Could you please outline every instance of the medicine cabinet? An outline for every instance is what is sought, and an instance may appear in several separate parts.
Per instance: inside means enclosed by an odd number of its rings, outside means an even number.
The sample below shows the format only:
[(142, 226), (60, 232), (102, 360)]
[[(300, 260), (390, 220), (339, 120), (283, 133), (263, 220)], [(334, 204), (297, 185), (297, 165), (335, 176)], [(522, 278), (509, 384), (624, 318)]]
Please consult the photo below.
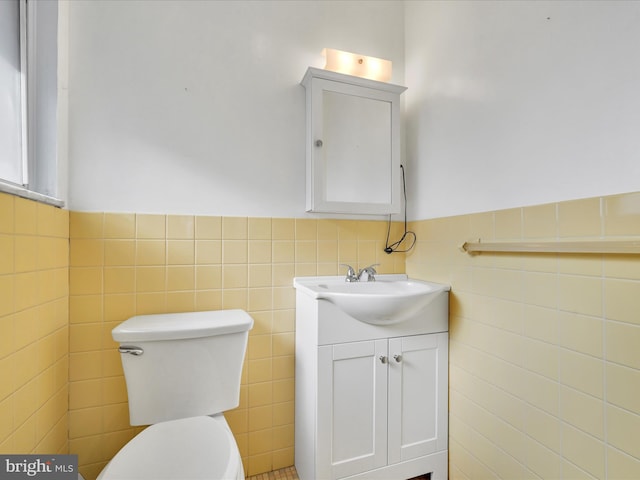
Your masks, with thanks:
[(405, 87), (309, 67), (301, 83), (306, 89), (306, 189), (307, 195), (306, 210), (310, 212), (354, 214), (383, 214), (400, 213), (401, 208), (400, 129), (400, 95)]

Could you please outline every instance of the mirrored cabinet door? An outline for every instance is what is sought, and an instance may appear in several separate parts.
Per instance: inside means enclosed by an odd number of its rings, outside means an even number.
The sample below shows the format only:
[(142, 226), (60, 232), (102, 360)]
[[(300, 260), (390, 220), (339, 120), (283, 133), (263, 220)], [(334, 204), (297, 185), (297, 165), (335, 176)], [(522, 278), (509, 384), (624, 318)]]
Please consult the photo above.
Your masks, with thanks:
[(302, 82), (307, 92), (307, 211), (326, 213), (369, 214), (400, 213), (400, 174), (399, 95), (406, 88), (327, 71), (310, 68)]
[[(333, 91), (328, 89), (322, 89), (322, 123), (316, 131), (317, 137), (324, 139), (322, 146), (317, 146), (316, 155), (320, 157), (319, 165), (324, 165), (325, 176), (318, 175), (317, 179), (324, 180), (324, 185), (318, 185), (324, 190), (326, 202), (390, 204), (392, 201), (390, 177), (392, 173), (391, 126), (392, 111), (390, 99), (357, 96), (351, 93)], [(363, 172), (368, 173), (363, 180)]]

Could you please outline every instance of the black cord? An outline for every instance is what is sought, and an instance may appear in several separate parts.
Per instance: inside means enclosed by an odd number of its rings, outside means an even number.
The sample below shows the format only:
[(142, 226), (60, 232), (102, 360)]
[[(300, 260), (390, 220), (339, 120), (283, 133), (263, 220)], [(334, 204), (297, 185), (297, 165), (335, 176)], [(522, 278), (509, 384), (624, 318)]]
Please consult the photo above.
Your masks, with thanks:
[[(389, 245), (389, 240), (391, 224), (391, 215), (389, 215), (387, 234), (386, 242), (384, 252), (388, 254), (395, 253), (405, 253), (411, 250), (414, 246), (417, 238), (415, 232), (407, 230), (407, 206), (406, 183), (404, 166), (400, 165), (402, 172), (403, 195), (404, 199), (404, 232), (400, 239), (400, 240)], [(401, 250), (398, 249), (403, 242), (404, 242), (408, 235), (412, 236), (413, 240), (408, 248)]]

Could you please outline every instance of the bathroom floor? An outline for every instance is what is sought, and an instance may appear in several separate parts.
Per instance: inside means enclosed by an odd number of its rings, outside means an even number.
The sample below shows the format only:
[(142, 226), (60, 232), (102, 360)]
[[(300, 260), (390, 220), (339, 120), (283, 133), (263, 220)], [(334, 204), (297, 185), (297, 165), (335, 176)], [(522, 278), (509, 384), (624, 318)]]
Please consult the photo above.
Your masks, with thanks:
[(294, 466), (290, 466), (282, 469), (249, 477), (247, 477), (247, 480), (299, 480), (296, 470)]
[[(299, 480), (295, 467), (291, 466), (286, 468), (271, 472), (248, 477), (247, 476), (247, 480)], [(428, 475), (424, 475), (416, 477), (408, 480), (429, 480), (430, 476)]]

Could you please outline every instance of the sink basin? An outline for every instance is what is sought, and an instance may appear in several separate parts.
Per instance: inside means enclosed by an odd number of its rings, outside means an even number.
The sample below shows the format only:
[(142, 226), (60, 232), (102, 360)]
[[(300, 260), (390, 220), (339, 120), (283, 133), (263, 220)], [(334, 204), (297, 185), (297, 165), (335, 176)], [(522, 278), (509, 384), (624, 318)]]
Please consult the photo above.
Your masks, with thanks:
[(437, 295), (450, 289), (447, 285), (408, 279), (406, 275), (378, 275), (376, 282), (345, 282), (343, 277), (298, 277), (294, 279), (294, 286), (314, 298), (331, 302), (348, 315), (362, 322), (377, 325), (388, 325), (402, 322), (410, 318), (430, 303)]

